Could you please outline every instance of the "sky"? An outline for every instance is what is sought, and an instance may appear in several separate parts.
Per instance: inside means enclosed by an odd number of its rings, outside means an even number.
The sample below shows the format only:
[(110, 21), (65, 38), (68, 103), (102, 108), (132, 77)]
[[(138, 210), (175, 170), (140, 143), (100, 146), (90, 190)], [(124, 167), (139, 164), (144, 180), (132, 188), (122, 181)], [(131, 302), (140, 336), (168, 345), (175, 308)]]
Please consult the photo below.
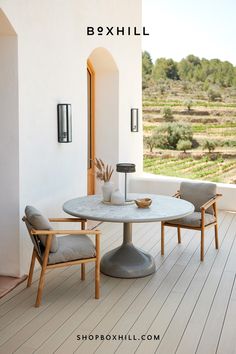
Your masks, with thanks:
[(143, 25), (150, 36), (143, 36), (142, 48), (150, 53), (153, 61), (160, 57), (171, 58), (178, 61), (190, 54), (193, 54), (201, 58), (211, 59), (217, 58), (223, 61), (227, 60), (236, 66), (236, 0), (142, 0)]

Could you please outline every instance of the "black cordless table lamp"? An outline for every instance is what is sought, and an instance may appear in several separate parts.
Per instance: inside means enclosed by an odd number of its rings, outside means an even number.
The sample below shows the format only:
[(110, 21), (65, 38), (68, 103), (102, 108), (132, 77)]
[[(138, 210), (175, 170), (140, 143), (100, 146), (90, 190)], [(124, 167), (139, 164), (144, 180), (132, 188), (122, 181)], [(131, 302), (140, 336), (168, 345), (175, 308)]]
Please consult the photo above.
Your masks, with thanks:
[(135, 164), (129, 163), (120, 163), (116, 165), (116, 171), (118, 172), (125, 173), (125, 201), (127, 201), (127, 173), (131, 173), (135, 172)]

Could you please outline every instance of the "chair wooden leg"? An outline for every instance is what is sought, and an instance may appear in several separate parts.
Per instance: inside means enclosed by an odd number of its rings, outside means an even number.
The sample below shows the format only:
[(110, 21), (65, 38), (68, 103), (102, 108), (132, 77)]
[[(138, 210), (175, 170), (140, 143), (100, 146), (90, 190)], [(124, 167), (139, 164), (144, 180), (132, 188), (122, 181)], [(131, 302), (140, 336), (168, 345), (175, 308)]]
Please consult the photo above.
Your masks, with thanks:
[(181, 230), (180, 226), (177, 227), (178, 233), (178, 243), (181, 243)]
[(44, 286), (46, 269), (47, 269), (48, 259), (49, 254), (52, 240), (52, 235), (50, 235), (47, 237), (45, 250), (43, 260), (42, 269), (41, 271), (39, 283), (35, 307), (39, 307), (41, 303), (42, 298), (42, 294)]
[(204, 227), (201, 231), (201, 240), (200, 259), (202, 261), (204, 261)]
[(164, 224), (165, 223), (161, 222), (161, 255), (164, 255)]
[(219, 248), (218, 235), (218, 224), (216, 224), (215, 227), (215, 246), (217, 250)]
[(85, 280), (85, 265), (83, 262), (81, 265), (81, 280)]
[(95, 298), (98, 299), (100, 298), (100, 234), (97, 234), (96, 237), (96, 255), (95, 272)]
[(95, 298), (98, 299), (100, 298), (100, 265), (99, 261), (96, 261), (95, 272)]
[(32, 283), (33, 275), (34, 268), (35, 264), (36, 254), (35, 255), (35, 250), (33, 249), (31, 261), (29, 273), (27, 284), (27, 287), (30, 287)]
[(216, 225), (214, 226), (215, 230), (215, 248), (217, 249), (219, 248), (218, 235), (218, 226), (217, 217), (218, 213), (217, 210), (216, 203), (213, 204), (214, 215), (216, 219)]
[(41, 272), (40, 277), (38, 288), (37, 296), (36, 300), (35, 307), (39, 307), (41, 304), (43, 290), (45, 281), (45, 277), (46, 269), (42, 268)]

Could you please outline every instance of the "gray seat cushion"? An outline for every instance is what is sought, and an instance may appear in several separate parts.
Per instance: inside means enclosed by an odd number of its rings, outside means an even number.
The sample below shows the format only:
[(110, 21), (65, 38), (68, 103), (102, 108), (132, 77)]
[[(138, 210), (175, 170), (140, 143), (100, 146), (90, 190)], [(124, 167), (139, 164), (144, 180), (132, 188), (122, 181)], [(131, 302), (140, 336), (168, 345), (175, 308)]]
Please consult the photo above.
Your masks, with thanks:
[[(212, 183), (184, 182), (182, 182), (180, 186), (180, 194), (181, 198), (190, 202), (195, 206), (195, 211), (200, 212), (200, 207), (209, 200), (216, 195), (216, 184)], [(213, 214), (213, 208), (211, 207), (206, 210), (206, 214), (207, 213)]]
[[(182, 226), (199, 227), (201, 226), (201, 213), (199, 212), (193, 212), (193, 213), (187, 216), (177, 219), (169, 221), (168, 222), (168, 223), (182, 225)], [(216, 221), (216, 218), (211, 214), (209, 214), (205, 213), (205, 226), (206, 226)]]
[(83, 259), (95, 257), (96, 255), (95, 247), (93, 243), (87, 235), (66, 235), (68, 236), (63, 236), (57, 238), (59, 246), (58, 247), (58, 251), (54, 253), (49, 253), (48, 265), (49, 264), (61, 263), (76, 260)]
[[(25, 214), (28, 221), (32, 226), (35, 230), (53, 230), (53, 229), (47, 218), (46, 218), (41, 214), (39, 210), (32, 206), (26, 206), (25, 210)], [(51, 245), (50, 252), (57, 252), (58, 248), (58, 242), (57, 237), (53, 235)], [(46, 242), (47, 236), (45, 235), (40, 235), (38, 236), (44, 247), (46, 246)]]

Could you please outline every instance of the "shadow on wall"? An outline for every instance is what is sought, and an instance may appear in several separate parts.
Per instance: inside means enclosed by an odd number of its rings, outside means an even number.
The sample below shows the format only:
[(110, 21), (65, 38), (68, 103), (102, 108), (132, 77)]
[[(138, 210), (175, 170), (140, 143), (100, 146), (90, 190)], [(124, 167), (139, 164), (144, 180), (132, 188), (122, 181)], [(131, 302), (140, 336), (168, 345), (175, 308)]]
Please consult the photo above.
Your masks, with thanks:
[(17, 37), (16, 33), (4, 12), (0, 8), (0, 82), (1, 132), (0, 167), (1, 174), (0, 175), (1, 194), (0, 203), (0, 225), (1, 231), (0, 240), (1, 244), (0, 251), (0, 269), (1, 275), (20, 276), (20, 248), (19, 225), (19, 139), (18, 98), (18, 60)]

